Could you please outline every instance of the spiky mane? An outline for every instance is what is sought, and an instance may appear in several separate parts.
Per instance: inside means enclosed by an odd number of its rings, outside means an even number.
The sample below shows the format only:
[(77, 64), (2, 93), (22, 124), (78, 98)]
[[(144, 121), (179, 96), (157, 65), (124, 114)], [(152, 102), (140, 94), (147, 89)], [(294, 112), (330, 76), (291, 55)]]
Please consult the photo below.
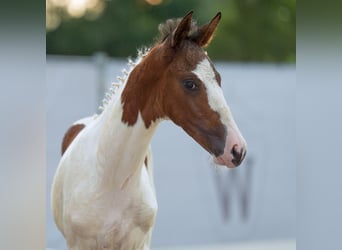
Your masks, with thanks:
[(123, 69), (122, 71), (122, 75), (117, 77), (117, 81), (116, 82), (112, 82), (110, 89), (105, 93), (105, 97), (102, 101), (102, 105), (98, 107), (101, 112), (102, 112), (108, 104), (117, 93), (119, 89), (125, 85), (127, 81), (128, 77), (131, 72), (141, 61), (148, 53), (150, 49), (150, 48), (145, 47), (139, 50), (138, 49), (138, 54), (135, 60), (130, 58), (129, 57), (127, 65), (128, 67)]

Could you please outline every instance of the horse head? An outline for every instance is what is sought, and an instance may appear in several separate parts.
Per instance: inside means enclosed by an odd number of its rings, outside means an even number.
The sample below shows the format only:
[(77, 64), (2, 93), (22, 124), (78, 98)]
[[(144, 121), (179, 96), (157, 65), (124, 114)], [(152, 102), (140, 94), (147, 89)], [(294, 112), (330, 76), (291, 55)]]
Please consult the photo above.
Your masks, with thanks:
[[(199, 26), (192, 20), (192, 11), (181, 19), (171, 19), (158, 26), (162, 37), (143, 59), (136, 70), (130, 77), (139, 79), (145, 85), (133, 99), (139, 103), (141, 113), (147, 127), (158, 118), (168, 118), (181, 127), (208, 152), (213, 155), (215, 163), (229, 167), (237, 167), (243, 160), (246, 153), (246, 143), (236, 124), (222, 92), (220, 75), (204, 49), (211, 41), (221, 17), (221, 13), (217, 13), (215, 17), (207, 24)], [(133, 125), (138, 113), (137, 109), (131, 123), (128, 114), (126, 120)], [(147, 94), (149, 105), (144, 100)], [(128, 104), (129, 98), (126, 98)], [(151, 107), (148, 109), (143, 107)]]

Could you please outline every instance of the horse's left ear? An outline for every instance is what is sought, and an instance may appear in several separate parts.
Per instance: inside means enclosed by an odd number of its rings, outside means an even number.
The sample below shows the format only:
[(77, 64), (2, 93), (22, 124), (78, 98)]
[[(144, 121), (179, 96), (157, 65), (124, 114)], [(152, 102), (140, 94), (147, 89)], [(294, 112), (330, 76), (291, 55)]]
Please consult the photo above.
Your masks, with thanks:
[(194, 11), (190, 11), (186, 16), (184, 16), (172, 34), (171, 41), (171, 47), (177, 47), (177, 45), (181, 43), (181, 41), (185, 39), (188, 35), (191, 27), (191, 23), (193, 12)]
[(193, 40), (201, 47), (207, 47), (210, 43), (214, 35), (216, 29), (221, 18), (221, 12), (218, 12), (215, 16), (209, 23), (204, 25), (200, 27), (196, 33), (196, 35)]

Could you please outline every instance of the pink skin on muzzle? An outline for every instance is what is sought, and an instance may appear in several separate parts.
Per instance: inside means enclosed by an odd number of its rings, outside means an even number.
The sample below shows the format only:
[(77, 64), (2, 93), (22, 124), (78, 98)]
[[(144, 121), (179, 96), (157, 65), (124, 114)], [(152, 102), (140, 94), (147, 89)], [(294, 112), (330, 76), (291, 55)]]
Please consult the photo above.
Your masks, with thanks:
[(247, 145), (245, 140), (242, 136), (239, 130), (236, 126), (233, 127), (229, 125), (227, 129), (227, 135), (225, 148), (223, 154), (217, 157), (214, 157), (214, 163), (221, 165), (227, 166), (229, 168), (233, 168), (239, 166), (245, 157), (247, 148)]

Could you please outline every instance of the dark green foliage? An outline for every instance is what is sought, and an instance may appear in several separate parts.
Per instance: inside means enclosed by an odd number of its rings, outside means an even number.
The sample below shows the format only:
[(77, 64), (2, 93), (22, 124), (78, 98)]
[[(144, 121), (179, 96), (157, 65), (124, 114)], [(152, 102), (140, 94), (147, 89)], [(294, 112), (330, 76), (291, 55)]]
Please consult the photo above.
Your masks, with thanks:
[(106, 8), (100, 17), (92, 21), (85, 18), (76, 19), (72, 18), (65, 18), (60, 26), (55, 30), (47, 33), (47, 54), (86, 55), (91, 55), (98, 51), (104, 51), (109, 55), (115, 57), (122, 57), (135, 56), (137, 48), (151, 45), (158, 34), (158, 24), (171, 17), (181, 17), (191, 10), (195, 11), (194, 17), (200, 25), (208, 21), (219, 11), (223, 12), (216, 36), (208, 50), (211, 58), (219, 60), (239, 61), (295, 62), (295, 29), (296, 19), (295, 12), (296, 4), (295, 0), (212, 0), (208, 1), (190, 0), (185, 1), (175, 0), (164, 0), (162, 4), (157, 6), (151, 6), (143, 0), (112, 0), (106, 2)]

